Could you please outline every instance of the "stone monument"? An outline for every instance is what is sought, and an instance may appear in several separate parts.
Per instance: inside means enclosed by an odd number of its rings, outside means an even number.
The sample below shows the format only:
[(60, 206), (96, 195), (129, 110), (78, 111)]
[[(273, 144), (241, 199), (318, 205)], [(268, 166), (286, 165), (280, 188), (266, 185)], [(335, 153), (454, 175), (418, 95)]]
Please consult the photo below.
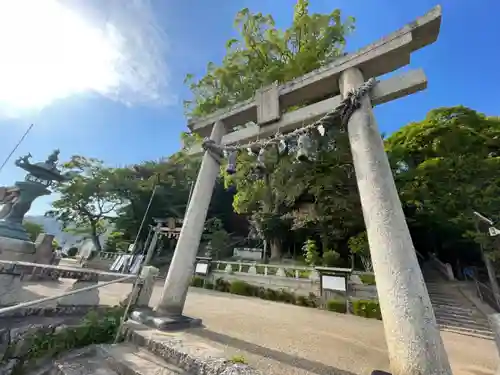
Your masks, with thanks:
[(30, 239), (22, 224), (24, 217), (31, 207), (32, 202), (38, 197), (51, 194), (50, 187), (57, 183), (69, 180), (71, 177), (69, 173), (64, 174), (59, 171), (57, 166), (59, 150), (55, 150), (47, 159), (45, 162), (33, 163), (30, 162), (31, 154), (18, 158), (15, 162), (16, 166), (25, 170), (27, 174), (24, 181), (17, 181), (12, 187), (0, 187), (0, 203), (2, 206), (0, 210), (0, 259), (7, 260), (34, 261), (35, 245)]

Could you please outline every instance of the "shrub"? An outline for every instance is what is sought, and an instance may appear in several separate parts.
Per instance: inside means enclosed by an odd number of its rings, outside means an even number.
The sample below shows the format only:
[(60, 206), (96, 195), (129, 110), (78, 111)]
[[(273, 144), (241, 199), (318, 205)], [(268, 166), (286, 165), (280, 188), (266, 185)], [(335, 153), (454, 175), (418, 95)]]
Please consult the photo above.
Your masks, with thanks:
[(315, 307), (314, 302), (315, 301), (311, 301), (311, 300), (308, 296), (300, 295), (296, 297), (296, 305), (306, 307)]
[(333, 250), (329, 250), (323, 253), (323, 265), (329, 267), (334, 267), (338, 265), (339, 263), (340, 258), (340, 254), (337, 252)]
[(250, 284), (240, 280), (236, 280), (232, 282), (231, 281), (229, 288), (229, 293), (245, 296), (251, 296), (252, 294), (251, 292), (251, 288)]
[(230, 360), (231, 362), (241, 364), (248, 364), (244, 356), (240, 355), (234, 355)]
[(204, 281), (204, 279), (200, 277), (196, 276), (192, 277), (191, 286), (196, 287), (203, 287)]
[(375, 276), (372, 274), (360, 274), (359, 277), (363, 284), (368, 285), (374, 285), (376, 284), (375, 280)]
[(67, 254), (68, 257), (75, 257), (78, 252), (78, 248), (76, 247), (72, 247), (68, 249)]
[(222, 278), (218, 278), (217, 280), (216, 278), (214, 289), (221, 292), (229, 292), (230, 287), (230, 283)]
[(356, 300), (352, 302), (354, 315), (355, 315), (367, 318), (371, 318), (375, 319), (382, 320), (380, 308), (378, 301), (372, 300)]
[(308, 307), (308, 300), (306, 296), (300, 295), (296, 297), (296, 304), (299, 306)]
[(320, 300), (314, 293), (310, 292), (308, 296), (309, 306), (312, 307), (316, 308), (320, 306)]
[(263, 295), (263, 299), (267, 300), (276, 301), (277, 301), (278, 294), (277, 291), (274, 290), (269, 288), (266, 288)]
[(344, 300), (335, 299), (331, 299), (326, 302), (326, 307), (328, 311), (331, 311), (339, 313), (346, 313), (346, 301)]
[(214, 289), (214, 283), (207, 281), (206, 281), (203, 287), (206, 289)]
[(277, 294), (277, 300), (282, 302), (294, 304), (296, 303), (296, 298), (294, 294), (283, 289), (281, 289)]
[[(47, 359), (52, 358), (61, 353), (74, 349), (83, 347), (94, 344), (110, 343), (114, 340), (119, 328), (124, 309), (119, 307), (113, 307), (102, 313), (91, 311), (80, 321), (79, 325), (66, 327), (62, 326), (57, 330), (52, 330), (48, 332), (43, 330), (37, 331), (24, 339), (29, 341), (29, 349), (27, 353), (21, 357), (17, 358), (18, 364), (12, 373), (21, 374), (29, 371), (29, 369), (38, 367), (41, 359)], [(7, 356), (11, 353), (13, 348), (9, 346), (5, 355)], [(3, 359), (8, 361), (8, 356)], [(16, 342), (10, 345), (17, 345)]]
[(302, 248), (304, 255), (305, 262), (310, 266), (314, 266), (318, 264), (320, 259), (319, 253), (317, 247), (317, 246), (314, 240), (309, 239), (303, 244)]

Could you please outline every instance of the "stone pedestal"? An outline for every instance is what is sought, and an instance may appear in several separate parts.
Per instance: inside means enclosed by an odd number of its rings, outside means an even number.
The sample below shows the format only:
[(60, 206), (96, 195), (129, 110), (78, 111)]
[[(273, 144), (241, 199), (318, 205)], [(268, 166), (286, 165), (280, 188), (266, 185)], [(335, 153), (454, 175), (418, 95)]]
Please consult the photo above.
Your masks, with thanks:
[(23, 297), (24, 291), (22, 287), (22, 283), (21, 278), (17, 275), (10, 274), (6, 273), (2, 273), (0, 276), (0, 306), (8, 306), (16, 304), (23, 301)]
[[(65, 306), (85, 305), (86, 306), (95, 306), (99, 305), (99, 287), (91, 290), (73, 294), (68, 296), (63, 297), (58, 300), (58, 305)], [(75, 281), (73, 285), (67, 290), (67, 292), (80, 289), (98, 284), (97, 278), (89, 280), (79, 280)]]
[[(495, 343), (500, 357), (500, 313), (496, 313), (496, 314), (489, 315), (488, 318), (490, 325), (495, 337)], [(498, 375), (500, 374), (500, 363), (497, 368), (496, 373)]]
[(169, 316), (161, 313), (153, 311), (149, 304), (154, 288), (155, 279), (158, 274), (159, 270), (152, 266), (145, 266), (141, 273), (141, 287), (137, 288), (135, 300), (135, 308), (131, 315), (131, 319), (135, 321), (160, 330), (176, 330), (194, 327), (201, 326), (201, 319), (195, 319), (184, 316), (180, 314)]
[(124, 306), (128, 304), (129, 300), (132, 299), (131, 307), (140, 308), (148, 308), (149, 304), (153, 291), (156, 278), (159, 272), (158, 268), (151, 266), (145, 266), (142, 270), (140, 276), (139, 274), (140, 281), (136, 288), (132, 290), (124, 300), (120, 304)]
[(20, 261), (29, 262), (33, 262), (35, 257), (35, 246), (33, 242), (10, 238), (4, 237), (0, 237), (0, 260)]
[(54, 235), (47, 234), (42, 232), (37, 238), (35, 242), (35, 249), (36, 249), (34, 258), (35, 258), (34, 262), (38, 264), (53, 264), (54, 253), (52, 244), (54, 239)]
[(182, 315), (176, 315), (168, 316), (158, 312), (154, 311), (150, 308), (139, 308), (131, 313), (130, 319), (156, 329), (164, 331), (172, 331), (198, 327), (202, 326), (202, 319), (192, 318)]

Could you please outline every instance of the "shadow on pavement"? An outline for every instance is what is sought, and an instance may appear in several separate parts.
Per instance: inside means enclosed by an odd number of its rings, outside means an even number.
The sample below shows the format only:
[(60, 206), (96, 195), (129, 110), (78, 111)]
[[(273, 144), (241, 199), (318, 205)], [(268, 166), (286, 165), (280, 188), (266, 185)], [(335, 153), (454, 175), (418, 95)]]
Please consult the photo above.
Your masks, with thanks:
[(320, 375), (359, 375), (352, 372), (325, 365), (325, 364), (285, 353), (280, 351), (271, 349), (242, 340), (206, 329), (195, 329), (188, 332), (205, 339), (213, 341), (241, 350), (267, 358), (298, 368)]

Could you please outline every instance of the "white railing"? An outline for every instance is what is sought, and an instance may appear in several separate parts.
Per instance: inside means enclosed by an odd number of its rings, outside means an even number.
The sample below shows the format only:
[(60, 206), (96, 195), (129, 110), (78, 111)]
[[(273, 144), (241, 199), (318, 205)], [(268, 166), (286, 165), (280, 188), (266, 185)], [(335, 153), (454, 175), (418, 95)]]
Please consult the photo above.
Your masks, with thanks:
[(236, 273), (240, 273), (252, 275), (273, 276), (298, 279), (319, 279), (319, 276), (316, 270), (312, 267), (304, 266), (284, 265), (262, 264), (254, 262), (240, 262), (218, 261), (212, 261), (212, 271), (215, 272)]
[[(281, 265), (265, 264), (254, 262), (226, 261), (212, 261), (212, 272), (236, 273), (254, 275), (273, 276), (296, 279), (302, 279), (319, 280), (319, 275), (314, 267), (295, 265)], [(373, 272), (353, 271), (352, 274), (359, 275), (373, 275)]]

